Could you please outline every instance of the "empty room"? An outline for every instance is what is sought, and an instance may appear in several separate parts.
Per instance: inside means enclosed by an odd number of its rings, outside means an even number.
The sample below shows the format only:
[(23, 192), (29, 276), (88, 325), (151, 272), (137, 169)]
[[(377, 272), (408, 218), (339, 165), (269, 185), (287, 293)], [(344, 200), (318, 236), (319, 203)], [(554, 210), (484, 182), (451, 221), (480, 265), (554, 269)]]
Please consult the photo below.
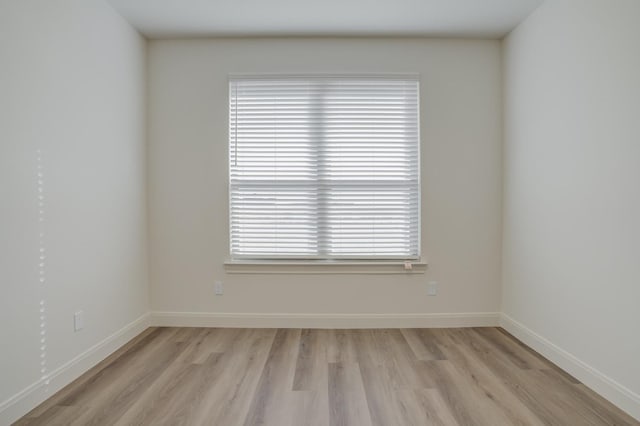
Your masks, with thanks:
[(640, 425), (640, 0), (0, 0), (0, 425), (415, 426)]

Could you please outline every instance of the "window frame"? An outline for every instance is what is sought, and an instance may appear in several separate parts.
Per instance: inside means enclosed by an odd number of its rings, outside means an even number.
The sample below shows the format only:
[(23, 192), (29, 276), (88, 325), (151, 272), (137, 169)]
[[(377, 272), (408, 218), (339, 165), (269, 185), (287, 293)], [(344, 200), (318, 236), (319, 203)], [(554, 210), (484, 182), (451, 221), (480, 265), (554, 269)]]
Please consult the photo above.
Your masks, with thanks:
[[(350, 74), (244, 74), (234, 73), (228, 75), (227, 84), (228, 89), (227, 108), (227, 174), (228, 208), (229, 248), (228, 257), (225, 263), (225, 269), (232, 273), (284, 273), (294, 266), (304, 266), (317, 265), (321, 268), (308, 273), (325, 273), (327, 266), (333, 266), (329, 272), (334, 271), (341, 273), (397, 273), (397, 265), (404, 266), (405, 272), (418, 273), (423, 273), (427, 265), (422, 256), (422, 190), (421, 125), (422, 121), (421, 112), (421, 86), (420, 75), (416, 73)], [(326, 78), (345, 79), (387, 79), (415, 81), (417, 98), (416, 105), (416, 151), (417, 159), (416, 163), (417, 197), (417, 254), (413, 256), (361, 255), (333, 257), (321, 255), (279, 255), (233, 256), (232, 251), (232, 236), (231, 211), (232, 207), (231, 158), (232, 143), (231, 138), (231, 98), (232, 94), (231, 83), (238, 80), (263, 79), (283, 80), (288, 79), (328, 79)], [(381, 268), (374, 270), (368, 268), (372, 265), (376, 265)], [(412, 266), (418, 267), (413, 270)], [(268, 265), (272, 267), (263, 268)]]

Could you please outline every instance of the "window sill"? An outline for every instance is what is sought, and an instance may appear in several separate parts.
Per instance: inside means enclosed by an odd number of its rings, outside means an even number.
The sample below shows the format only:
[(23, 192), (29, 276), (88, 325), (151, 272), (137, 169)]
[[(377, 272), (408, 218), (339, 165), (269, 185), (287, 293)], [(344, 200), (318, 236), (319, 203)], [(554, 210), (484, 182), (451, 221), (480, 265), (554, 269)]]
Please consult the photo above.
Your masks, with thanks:
[(225, 272), (232, 274), (399, 274), (403, 275), (414, 274), (425, 274), (427, 266), (427, 262), (420, 260), (411, 261), (411, 269), (405, 269), (405, 261), (317, 261), (311, 260), (295, 261), (289, 260), (285, 261), (273, 260), (227, 260), (224, 264)]

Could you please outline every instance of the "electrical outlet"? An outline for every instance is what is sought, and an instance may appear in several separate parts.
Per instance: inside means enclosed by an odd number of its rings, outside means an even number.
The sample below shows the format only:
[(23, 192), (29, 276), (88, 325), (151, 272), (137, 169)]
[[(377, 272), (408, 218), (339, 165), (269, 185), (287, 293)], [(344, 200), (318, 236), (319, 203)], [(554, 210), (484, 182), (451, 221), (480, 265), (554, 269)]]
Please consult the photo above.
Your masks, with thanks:
[(77, 332), (83, 329), (84, 325), (84, 315), (83, 311), (76, 311), (74, 315), (74, 331)]
[(436, 281), (432, 281), (428, 283), (427, 288), (427, 294), (430, 296), (436, 296), (437, 294), (437, 290), (438, 284)]
[(214, 289), (215, 295), (223, 295), (224, 293), (224, 289), (222, 281), (214, 281)]

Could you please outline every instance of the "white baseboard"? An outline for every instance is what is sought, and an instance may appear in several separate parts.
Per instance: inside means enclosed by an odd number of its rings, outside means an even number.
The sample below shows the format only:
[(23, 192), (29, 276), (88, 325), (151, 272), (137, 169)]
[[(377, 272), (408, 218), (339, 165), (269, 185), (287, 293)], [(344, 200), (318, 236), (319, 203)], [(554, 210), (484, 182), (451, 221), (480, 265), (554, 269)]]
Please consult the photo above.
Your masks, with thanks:
[(436, 328), (467, 327), (497, 326), (499, 322), (499, 313), (492, 312), (484, 313), (428, 313), (394, 314), (314, 314), (294, 313), (270, 314), (248, 313), (172, 312), (151, 312), (151, 326), (212, 327), (280, 328)]
[(65, 386), (70, 383), (149, 327), (150, 314), (146, 313), (116, 332), (51, 372), (47, 377), (39, 380), (8, 399), (0, 403), (0, 425), (8, 425), (20, 418)]
[(572, 375), (594, 391), (636, 419), (640, 421), (640, 396), (578, 358), (525, 326), (502, 312), (500, 316), (500, 326), (562, 369)]

